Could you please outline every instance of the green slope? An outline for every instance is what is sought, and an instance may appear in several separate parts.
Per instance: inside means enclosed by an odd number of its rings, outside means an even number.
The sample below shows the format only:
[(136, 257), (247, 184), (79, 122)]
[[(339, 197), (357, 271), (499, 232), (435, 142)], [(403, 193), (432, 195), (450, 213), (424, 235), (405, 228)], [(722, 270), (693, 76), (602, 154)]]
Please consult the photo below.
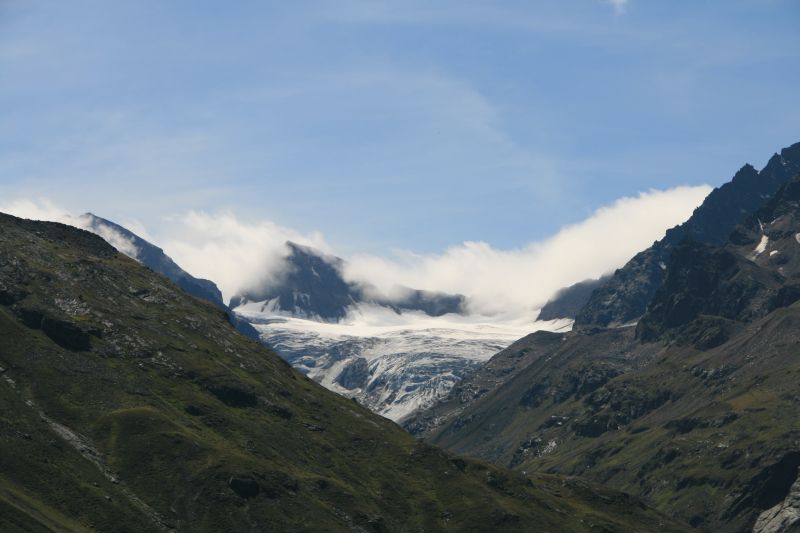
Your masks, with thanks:
[(498, 368), (506, 368), (508, 379), (496, 381), (483, 393), (457, 407), (452, 396), (412, 421), (431, 442), (456, 452), (480, 457), (521, 470), (578, 475), (642, 497), (657, 508), (706, 531), (750, 531), (760, 514), (783, 503), (799, 513), (792, 491), (800, 466), (800, 195), (800, 178), (789, 182), (753, 216), (737, 228), (724, 248), (685, 241), (673, 252), (664, 281), (637, 327), (572, 332), (555, 339), (550, 335), (529, 336), (497, 355), (484, 372), (471, 378), (470, 383), (490, 383)]
[(414, 439), (390, 422), (300, 376), (273, 353), (237, 334), (217, 308), (188, 296), (165, 279), (117, 253), (94, 235), (57, 224), (28, 222), (0, 214), (0, 498), (0, 530), (193, 531), (581, 531), (593, 528), (623, 531), (681, 530), (685, 528), (624, 495), (576, 480), (546, 476), (528, 477), (451, 455)]

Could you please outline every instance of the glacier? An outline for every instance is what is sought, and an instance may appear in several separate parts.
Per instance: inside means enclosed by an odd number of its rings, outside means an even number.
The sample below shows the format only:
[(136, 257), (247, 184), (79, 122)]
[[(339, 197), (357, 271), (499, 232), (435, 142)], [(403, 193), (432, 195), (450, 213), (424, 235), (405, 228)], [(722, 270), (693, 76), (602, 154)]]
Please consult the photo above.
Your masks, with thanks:
[(355, 400), (377, 413), (399, 423), (416, 410), (426, 408), (448, 393), (454, 385), (492, 356), (518, 339), (536, 330), (565, 331), (571, 329), (572, 320), (563, 319), (536, 323), (528, 317), (503, 318), (452, 314), (434, 317), (418, 312), (397, 312), (382, 306), (364, 304), (351, 307), (346, 318), (339, 322), (323, 322), (301, 318), (278, 311), (266, 302), (249, 302), (233, 309), (238, 316), (251, 323), (260, 335), (262, 340), (298, 370), (327, 388)]

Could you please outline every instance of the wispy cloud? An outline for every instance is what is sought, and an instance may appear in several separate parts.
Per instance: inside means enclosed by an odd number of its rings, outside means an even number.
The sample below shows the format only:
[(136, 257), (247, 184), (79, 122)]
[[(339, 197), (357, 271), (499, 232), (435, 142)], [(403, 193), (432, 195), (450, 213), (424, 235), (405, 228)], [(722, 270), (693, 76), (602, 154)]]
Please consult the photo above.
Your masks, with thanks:
[(617, 14), (621, 14), (625, 12), (626, 8), (627, 8), (628, 0), (606, 0), (612, 6), (614, 10)]
[[(545, 2), (535, 6), (516, 5), (512, 3), (496, 2), (492, 3), (480, 2), (441, 1), (437, 2), (411, 1), (394, 3), (374, 2), (367, 0), (342, 0), (335, 4), (323, 3), (318, 9), (316, 15), (324, 20), (335, 22), (357, 24), (408, 25), (477, 28), (482, 30), (535, 32), (541, 34), (563, 34), (604, 35), (618, 33), (620, 29), (594, 24), (589, 17), (584, 18), (569, 10), (563, 10), (563, 3), (555, 2), (549, 5)], [(624, 9), (625, 0), (602, 0), (614, 5), (615, 9)]]

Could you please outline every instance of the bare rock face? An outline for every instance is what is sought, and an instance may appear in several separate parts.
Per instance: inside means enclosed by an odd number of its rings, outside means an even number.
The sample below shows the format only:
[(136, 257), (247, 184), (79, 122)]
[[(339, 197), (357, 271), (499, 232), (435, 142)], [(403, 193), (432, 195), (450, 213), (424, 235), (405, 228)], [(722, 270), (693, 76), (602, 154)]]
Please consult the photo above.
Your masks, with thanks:
[(544, 321), (562, 318), (570, 318), (574, 319), (577, 314), (585, 305), (591, 296), (593, 291), (601, 287), (609, 281), (610, 276), (604, 276), (599, 279), (588, 279), (562, 289), (557, 292), (542, 308), (536, 320)]
[(362, 388), (366, 386), (370, 377), (368, 361), (364, 358), (360, 357), (348, 364), (336, 378), (336, 382), (348, 389), (353, 389)]
[(800, 477), (792, 486), (789, 493), (783, 501), (760, 514), (753, 528), (753, 533), (776, 533), (790, 531), (800, 531)]
[(645, 313), (647, 307), (664, 280), (664, 271), (675, 248), (687, 237), (704, 244), (720, 245), (726, 242), (729, 235), (738, 223), (753, 213), (763, 204), (765, 199), (775, 194), (782, 185), (800, 173), (800, 143), (796, 143), (774, 155), (762, 170), (758, 171), (750, 165), (743, 166), (729, 182), (712, 191), (686, 222), (667, 231), (665, 237), (634, 257), (601, 285), (594, 290), (586, 303), (576, 314), (576, 326), (586, 328), (595, 326), (614, 327), (635, 321)]

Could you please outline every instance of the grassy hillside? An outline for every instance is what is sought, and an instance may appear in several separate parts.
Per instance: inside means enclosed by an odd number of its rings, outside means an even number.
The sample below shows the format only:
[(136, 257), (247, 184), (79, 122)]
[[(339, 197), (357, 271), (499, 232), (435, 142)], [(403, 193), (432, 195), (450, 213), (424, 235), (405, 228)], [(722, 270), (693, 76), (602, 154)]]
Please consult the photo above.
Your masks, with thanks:
[(684, 530), (682, 526), (646, 508), (639, 500), (573, 479), (548, 476), (526, 476), (451, 455), (414, 439), (390, 422), (302, 377), (267, 349), (237, 334), (221, 311), (182, 292), (164, 278), (119, 254), (94, 235), (57, 224), (27, 222), (0, 214), (0, 529), (4, 531), (147, 531), (176, 529), (183, 531), (583, 531), (594, 527), (622, 531)]
[(797, 339), (800, 334), (800, 309), (793, 307), (777, 311), (746, 329), (728, 342), (705, 352), (689, 346), (673, 345), (648, 354), (653, 345), (635, 347), (632, 328), (570, 338), (547, 362), (536, 363), (474, 405), (436, 433), (430, 441), (457, 452), (478, 456), (524, 471), (540, 471), (583, 476), (639, 496), (656, 507), (708, 531), (747, 531), (761, 512), (781, 502), (787, 496), (800, 464), (800, 423), (796, 415), (799, 409)]
[(502, 353), (486, 366), (490, 371), (473, 377), (471, 383), (488, 382), (505, 363), (509, 368), (508, 376), (455, 410), (453, 396), (415, 419), (431, 442), (454, 451), (480, 457), (524, 471), (537, 471), (582, 476), (642, 497), (657, 508), (706, 531), (749, 531), (762, 513), (783, 504), (798, 513), (791, 491), (800, 467), (800, 359), (798, 355), (800, 329), (800, 178), (789, 182), (755, 214), (738, 227), (724, 248), (687, 241), (675, 247), (663, 282), (637, 327), (585, 330), (564, 335), (554, 342), (546, 337), (529, 336)]

